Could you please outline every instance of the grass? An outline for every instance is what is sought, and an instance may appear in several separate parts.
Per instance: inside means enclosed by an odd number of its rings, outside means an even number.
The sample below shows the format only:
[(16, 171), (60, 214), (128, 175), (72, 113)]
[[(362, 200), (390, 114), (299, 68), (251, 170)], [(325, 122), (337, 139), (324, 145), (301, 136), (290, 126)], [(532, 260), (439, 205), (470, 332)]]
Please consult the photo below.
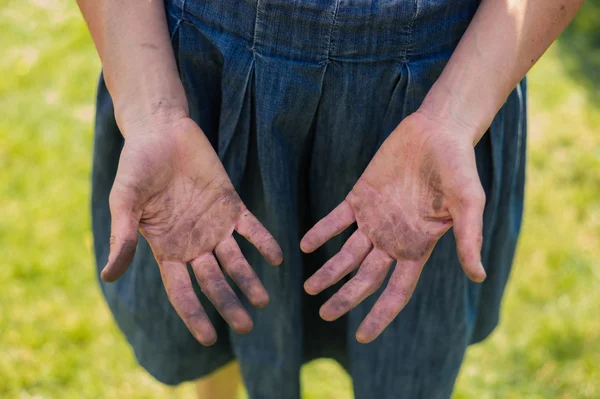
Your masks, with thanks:
[[(159, 384), (137, 366), (131, 352), (113, 322), (95, 281), (88, 206), (94, 90), (99, 63), (87, 31), (72, 0), (4, 0), (0, 6), (0, 221), (0, 398), (193, 398), (193, 388), (188, 384), (172, 390)], [(490, 339), (470, 349), (456, 386), (455, 399), (478, 398), (600, 398), (600, 148), (599, 53), (597, 20), (600, 16), (599, 1), (591, 0), (567, 34), (547, 53), (530, 74), (530, 127), (527, 201), (523, 231), (513, 274), (507, 292), (501, 326)], [(351, 381), (334, 363), (322, 359), (303, 368), (304, 399), (351, 398)]]

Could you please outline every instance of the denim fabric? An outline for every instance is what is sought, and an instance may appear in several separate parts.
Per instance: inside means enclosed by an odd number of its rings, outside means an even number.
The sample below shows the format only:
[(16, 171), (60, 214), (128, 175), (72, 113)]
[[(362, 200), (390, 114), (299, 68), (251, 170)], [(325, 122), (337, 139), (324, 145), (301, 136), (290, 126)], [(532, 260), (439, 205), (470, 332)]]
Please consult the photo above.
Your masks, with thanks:
[[(415, 111), (444, 67), (477, 8), (478, 0), (167, 0), (166, 5), (173, 45), (193, 116), (213, 144), (246, 205), (265, 224), (283, 247), (285, 262), (279, 269), (268, 265), (243, 239), (239, 243), (272, 297), (269, 307), (259, 310), (247, 306), (256, 324), (252, 332), (244, 336), (232, 333), (198, 289), (198, 293), (220, 336), (214, 347), (206, 348), (197, 343), (169, 304), (150, 248), (141, 236), (132, 268), (117, 283), (100, 285), (117, 322), (131, 344), (141, 365), (159, 380), (169, 384), (199, 378), (235, 358), (239, 361), (251, 399), (299, 398), (299, 369), (304, 362), (319, 357), (332, 357), (341, 363), (352, 376), (356, 398), (449, 398), (467, 345), (484, 339), (497, 325), (501, 298), (509, 273), (521, 222), (524, 181), (526, 117), (524, 80), (517, 86), (476, 148), (478, 170), (488, 199), (485, 210), (483, 261), (489, 277), (481, 286), (468, 280), (459, 266), (452, 232), (441, 238), (423, 272), (411, 302), (377, 340), (365, 346), (353, 338), (359, 324), (379, 295), (375, 294), (337, 322), (327, 323), (318, 318), (318, 308), (340, 285), (316, 297), (309, 297), (302, 290), (303, 281), (337, 251), (350, 232), (341, 235), (312, 255), (303, 255), (298, 242), (306, 230), (343, 200), (385, 138), (403, 118)], [(101, 78), (98, 94), (92, 201), (94, 239), (98, 270), (105, 265), (109, 251), (110, 217), (108, 199), (123, 142), (115, 122), (111, 99)]]

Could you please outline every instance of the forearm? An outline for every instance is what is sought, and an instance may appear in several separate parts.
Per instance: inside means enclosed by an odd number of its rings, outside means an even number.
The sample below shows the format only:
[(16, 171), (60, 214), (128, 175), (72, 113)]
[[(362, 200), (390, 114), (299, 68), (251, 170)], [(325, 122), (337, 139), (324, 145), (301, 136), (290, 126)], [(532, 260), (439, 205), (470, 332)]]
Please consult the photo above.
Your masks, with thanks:
[(102, 62), (105, 80), (115, 106), (115, 112), (119, 125), (134, 122), (141, 116), (150, 116), (167, 110), (171, 112), (187, 113), (187, 103), (184, 90), (180, 80), (169, 36), (163, 1), (156, 0), (77, 0), (78, 4), (87, 23)]
[(516, 85), (574, 17), (584, 0), (483, 0), (471, 23), (442, 73), (428, 94), (421, 108), (425, 113), (435, 118), (450, 119), (464, 127), (464, 131), (472, 136), (474, 143), (478, 141), (484, 133), (512, 90)]

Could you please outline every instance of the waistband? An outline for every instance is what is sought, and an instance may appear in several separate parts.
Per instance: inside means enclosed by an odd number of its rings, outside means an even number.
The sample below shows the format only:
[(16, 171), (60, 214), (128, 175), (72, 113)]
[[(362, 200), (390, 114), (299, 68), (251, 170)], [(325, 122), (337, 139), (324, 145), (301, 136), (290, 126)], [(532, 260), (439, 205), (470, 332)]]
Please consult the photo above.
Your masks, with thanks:
[(451, 52), (456, 46), (478, 7), (479, 0), (165, 0), (167, 7), (172, 14), (185, 22), (218, 35), (227, 35), (234, 39), (244, 40), (250, 49), (265, 56), (280, 57), (301, 61), (328, 62), (332, 60), (363, 61), (389, 59), (407, 61), (423, 58), (433, 57), (437, 54)]

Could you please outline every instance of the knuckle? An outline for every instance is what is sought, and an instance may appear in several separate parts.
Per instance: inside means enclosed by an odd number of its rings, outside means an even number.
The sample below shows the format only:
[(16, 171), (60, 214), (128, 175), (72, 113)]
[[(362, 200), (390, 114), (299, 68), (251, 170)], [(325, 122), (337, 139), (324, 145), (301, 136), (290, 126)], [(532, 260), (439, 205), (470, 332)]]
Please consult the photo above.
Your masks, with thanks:
[(464, 265), (469, 264), (478, 260), (480, 256), (479, 252), (482, 245), (482, 241), (481, 235), (477, 235), (471, 243), (467, 242), (463, 244), (462, 248), (459, 248), (458, 254), (459, 262)]
[(378, 281), (373, 280), (369, 282), (367, 286), (367, 291), (368, 295), (372, 295), (373, 294), (379, 289), (381, 285)]
[(217, 305), (220, 310), (224, 313), (226, 313), (233, 310), (241, 308), (241, 305), (237, 297), (232, 293), (231, 294), (223, 295), (220, 299), (216, 305)]
[(478, 247), (480, 248), (482, 246), (483, 242), (483, 235), (481, 231), (479, 231), (475, 234), (474, 239), (474, 241), (477, 246)]
[(203, 313), (198, 305), (194, 302), (189, 294), (174, 293), (176, 294), (170, 295), (171, 302), (176, 311), (180, 316), (184, 320), (196, 319), (200, 319), (203, 317)]
[(335, 298), (335, 301), (332, 301), (331, 305), (334, 311), (339, 314), (342, 314), (350, 310), (354, 307), (354, 303), (353, 299), (349, 296), (340, 296), (337, 298)]
[(359, 272), (351, 279), (353, 280), (355, 284), (362, 285), (369, 284), (371, 280), (370, 274), (366, 272), (359, 270)]
[(354, 278), (357, 284), (361, 287), (363, 287), (364, 291), (370, 295), (377, 291), (381, 284), (378, 280), (377, 276), (372, 273), (361, 273), (359, 272)]
[(351, 251), (351, 250), (346, 247), (342, 247), (338, 253), (337, 255), (338, 259), (338, 263), (345, 265), (349, 264), (350, 263), (354, 260), (354, 255)]
[(257, 249), (261, 250), (267, 246), (269, 242), (269, 238), (261, 228), (257, 226), (254, 226), (250, 231), (250, 235), (249, 235), (257, 248)]
[(216, 294), (228, 292), (230, 288), (229, 284), (227, 282), (224, 278), (216, 278), (214, 279), (208, 282), (208, 283)]
[(475, 231), (464, 231), (461, 235), (457, 236), (457, 244), (459, 259), (461, 262), (467, 260), (472, 257), (475, 257), (480, 250), (483, 244), (483, 236), (482, 231), (479, 230)]
[(485, 192), (480, 184), (472, 184), (467, 186), (463, 187), (459, 190), (459, 200), (462, 205), (468, 207), (484, 207), (486, 200), (486, 196)]
[(379, 301), (375, 307), (374, 307), (369, 315), (368, 326), (370, 331), (378, 331), (382, 330), (387, 323), (390, 318), (389, 311), (386, 310), (390, 307), (385, 305), (385, 304)]
[(121, 193), (114, 190), (109, 194), (109, 208), (112, 213), (125, 212), (130, 211), (135, 213), (136, 206), (132, 199), (125, 196)]
[(348, 205), (349, 205), (351, 209), (355, 209), (359, 206), (360, 202), (360, 197), (353, 192), (355, 191), (350, 191), (347, 196), (345, 200)]
[(123, 198), (120, 194), (113, 190), (112, 190), (109, 196), (109, 206), (111, 210), (113, 210), (121, 208), (125, 202)]
[(194, 309), (196, 310), (191, 311), (182, 318), (185, 318), (188, 322), (204, 322), (208, 321), (206, 314), (199, 308)]
[(474, 192), (473, 194), (474, 200), (475, 202), (480, 205), (484, 205), (486, 201), (486, 196), (485, 192), (481, 186), (479, 184), (478, 187)]
[(230, 262), (230, 267), (234, 270), (238, 270), (243, 269), (247, 262), (244, 256), (240, 254), (231, 257)]
[(186, 302), (190, 299), (191, 289), (188, 287), (175, 287), (168, 290), (168, 295), (174, 305), (177, 306)]
[(341, 224), (340, 220), (336, 217), (330, 217), (326, 219), (325, 218), (324, 222), (328, 229), (328, 230), (337, 231), (341, 229)]
[(213, 303), (216, 307), (222, 311), (225, 311), (233, 308), (237, 306), (239, 302), (236, 297), (231, 288), (225, 279), (221, 277), (221, 279), (216, 280), (209, 283), (211, 286), (212, 295), (210, 295)]
[(250, 291), (257, 283), (257, 279), (252, 273), (241, 271), (235, 273), (232, 277), (236, 283), (242, 290), (246, 291)]
[(179, 312), (180, 316), (184, 319), (188, 321), (194, 321), (199, 320), (197, 321), (203, 320), (205, 319), (204, 314), (198, 307), (183, 307)]
[(372, 244), (368, 236), (362, 232), (363, 231), (358, 230), (358, 238), (355, 247), (353, 248), (353, 252), (357, 254), (364, 254), (372, 248)]
[(405, 305), (410, 299), (412, 295), (411, 291), (405, 288), (401, 287), (393, 287), (388, 291), (387, 296), (396, 304)]
[(259, 248), (265, 250), (270, 250), (272, 246), (272, 241), (269, 235), (265, 233), (262, 233), (259, 238), (258, 242), (259, 244)]
[(318, 272), (315, 276), (319, 282), (329, 282), (334, 279), (333, 278), (334, 273), (330, 266), (323, 266)]

